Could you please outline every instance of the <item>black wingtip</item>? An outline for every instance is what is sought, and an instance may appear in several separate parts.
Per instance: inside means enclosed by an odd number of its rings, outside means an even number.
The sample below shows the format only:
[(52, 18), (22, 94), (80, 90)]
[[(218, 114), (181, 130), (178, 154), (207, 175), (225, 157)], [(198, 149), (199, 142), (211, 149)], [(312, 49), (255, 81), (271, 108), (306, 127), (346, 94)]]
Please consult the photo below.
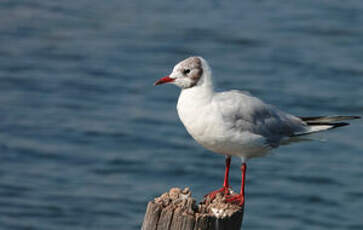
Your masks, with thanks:
[(307, 122), (307, 125), (312, 126), (333, 126), (330, 128), (334, 128), (350, 125), (350, 123), (344, 122), (330, 123), (332, 122)]
[(335, 122), (339, 121), (348, 120), (361, 119), (361, 116), (351, 115), (341, 115), (339, 116), (324, 116), (306, 117), (298, 117), (302, 120), (306, 122), (313, 122), (317, 123), (324, 122)]
[(334, 126), (331, 128), (336, 128), (344, 126), (346, 126), (350, 125), (350, 123), (344, 122), (338, 122), (340, 123), (335, 123), (331, 124)]

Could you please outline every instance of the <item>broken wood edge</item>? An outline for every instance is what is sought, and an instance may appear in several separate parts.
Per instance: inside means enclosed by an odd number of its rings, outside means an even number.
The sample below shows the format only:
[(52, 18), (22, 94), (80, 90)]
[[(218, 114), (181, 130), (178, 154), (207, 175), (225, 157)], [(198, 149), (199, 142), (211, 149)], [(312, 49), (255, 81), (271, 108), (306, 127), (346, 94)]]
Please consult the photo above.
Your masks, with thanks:
[(223, 193), (220, 193), (212, 200), (208, 197), (203, 200), (197, 205), (195, 199), (191, 197), (191, 192), (188, 187), (184, 189), (176, 188), (172, 188), (170, 191), (163, 194), (148, 203), (141, 230), (226, 230), (240, 230), (243, 220), (244, 208), (237, 205), (225, 202), (225, 198)]

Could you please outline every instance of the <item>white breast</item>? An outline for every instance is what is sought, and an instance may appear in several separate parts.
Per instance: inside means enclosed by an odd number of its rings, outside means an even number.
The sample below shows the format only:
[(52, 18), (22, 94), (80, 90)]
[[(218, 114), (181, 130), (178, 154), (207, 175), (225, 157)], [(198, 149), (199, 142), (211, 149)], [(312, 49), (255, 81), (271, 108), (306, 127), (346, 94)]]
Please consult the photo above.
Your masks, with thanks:
[(222, 122), (218, 112), (214, 106), (210, 103), (212, 95), (200, 88), (196, 90), (197, 86), (195, 88), (184, 90), (183, 89), (181, 93), (178, 100), (177, 109), (179, 117), (190, 135), (199, 143), (210, 150), (214, 151), (216, 150), (211, 149), (211, 145), (215, 145), (218, 140), (221, 140), (223, 131), (220, 122)]

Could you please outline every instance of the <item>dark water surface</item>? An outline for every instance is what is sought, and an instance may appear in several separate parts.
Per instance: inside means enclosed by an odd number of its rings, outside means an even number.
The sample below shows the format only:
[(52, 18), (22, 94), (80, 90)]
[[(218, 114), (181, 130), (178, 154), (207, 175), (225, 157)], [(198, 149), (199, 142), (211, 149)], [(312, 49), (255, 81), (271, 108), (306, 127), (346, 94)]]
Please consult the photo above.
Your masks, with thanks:
[[(202, 55), (211, 63), (219, 89), (244, 89), (286, 111), (301, 115), (340, 114), (363, 114), (363, 1), (314, 0), (296, 1), (175, 1), (39, 1), (2, 0), (0, 5), (0, 229), (42, 229), (46, 230), (81, 229), (139, 229), (147, 201), (174, 186), (190, 186), (196, 198), (220, 186), (223, 180), (224, 158), (202, 148), (189, 137), (179, 120), (175, 108), (179, 90), (171, 86), (154, 88), (151, 83), (169, 73), (175, 63), (191, 55)], [(338, 129), (319, 137), (320, 141), (308, 142), (282, 147), (267, 157), (250, 161), (247, 174), (247, 201), (244, 229), (363, 229), (363, 144), (362, 121), (356, 121), (352, 126)], [(231, 181), (237, 191), (240, 182), (239, 159), (233, 159), (232, 164)]]

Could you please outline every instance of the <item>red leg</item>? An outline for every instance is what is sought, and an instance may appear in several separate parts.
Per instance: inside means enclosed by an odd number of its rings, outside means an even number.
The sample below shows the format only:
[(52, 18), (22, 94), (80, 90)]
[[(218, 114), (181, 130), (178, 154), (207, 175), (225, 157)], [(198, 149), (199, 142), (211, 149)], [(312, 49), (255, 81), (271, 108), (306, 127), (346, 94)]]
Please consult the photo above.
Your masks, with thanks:
[(224, 182), (223, 187), (228, 188), (229, 186), (229, 172), (230, 168), (231, 158), (230, 156), (227, 156), (225, 160), (225, 171)]
[(245, 197), (245, 185), (246, 171), (246, 167), (247, 169), (246, 163), (242, 163), (241, 168), (241, 185), (240, 194), (235, 195), (231, 196), (227, 199), (226, 198), (226, 202), (238, 203), (241, 207), (242, 206), (244, 205)]
[(225, 196), (226, 195), (229, 193), (229, 172), (231, 160), (231, 158), (230, 156), (226, 156), (225, 163), (225, 175), (224, 180), (223, 187), (215, 191), (209, 193), (205, 195), (205, 197), (209, 196), (211, 200), (212, 199), (213, 200), (217, 194), (223, 192)]

